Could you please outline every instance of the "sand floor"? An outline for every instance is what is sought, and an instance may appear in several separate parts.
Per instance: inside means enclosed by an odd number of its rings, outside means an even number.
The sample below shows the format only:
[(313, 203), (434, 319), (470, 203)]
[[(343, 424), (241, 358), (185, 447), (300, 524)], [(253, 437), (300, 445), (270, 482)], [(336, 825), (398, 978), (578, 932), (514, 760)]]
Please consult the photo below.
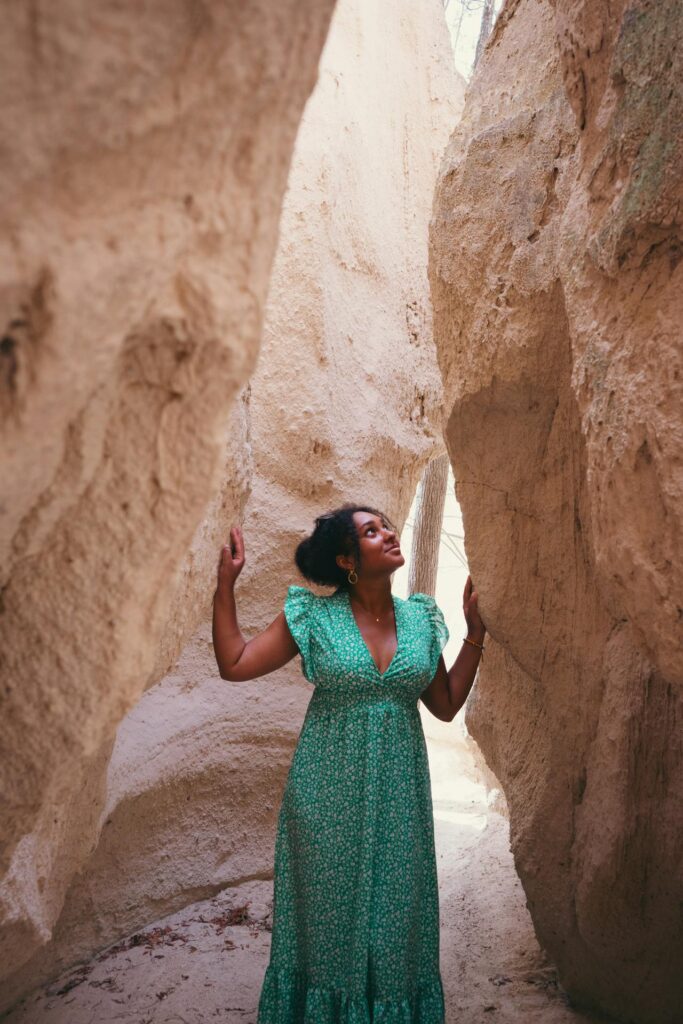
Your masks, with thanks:
[[(490, 795), (480, 780), (461, 730), (449, 731), (425, 719), (433, 790), (441, 915), (441, 966), (446, 998), (446, 1024), (597, 1024), (602, 1018), (573, 1011), (538, 944), (509, 849), (507, 819), (492, 808)], [(26, 997), (2, 1018), (4, 1024), (202, 1024), (219, 1021), (228, 1024), (254, 1024), (263, 974), (268, 960), (272, 911), (272, 881), (258, 880), (222, 892), (212, 899), (194, 904), (123, 939)]]

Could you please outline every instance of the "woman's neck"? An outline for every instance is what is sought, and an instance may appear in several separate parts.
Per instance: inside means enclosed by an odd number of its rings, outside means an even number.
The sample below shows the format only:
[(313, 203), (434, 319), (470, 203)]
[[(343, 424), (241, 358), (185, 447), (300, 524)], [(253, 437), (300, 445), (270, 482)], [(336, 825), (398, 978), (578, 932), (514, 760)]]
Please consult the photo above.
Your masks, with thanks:
[(349, 588), (349, 594), (354, 603), (376, 619), (380, 617), (393, 607), (391, 580), (384, 578), (376, 580), (363, 580)]

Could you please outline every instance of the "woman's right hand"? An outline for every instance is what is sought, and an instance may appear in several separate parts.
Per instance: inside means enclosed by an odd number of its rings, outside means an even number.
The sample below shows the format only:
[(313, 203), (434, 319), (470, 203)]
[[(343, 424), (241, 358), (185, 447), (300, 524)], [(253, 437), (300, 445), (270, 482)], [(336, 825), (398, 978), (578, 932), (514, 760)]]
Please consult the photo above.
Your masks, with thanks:
[(217, 580), (219, 590), (232, 590), (237, 578), (243, 567), (245, 562), (244, 543), (240, 527), (233, 526), (230, 530), (230, 540), (221, 550), (220, 560), (218, 565)]

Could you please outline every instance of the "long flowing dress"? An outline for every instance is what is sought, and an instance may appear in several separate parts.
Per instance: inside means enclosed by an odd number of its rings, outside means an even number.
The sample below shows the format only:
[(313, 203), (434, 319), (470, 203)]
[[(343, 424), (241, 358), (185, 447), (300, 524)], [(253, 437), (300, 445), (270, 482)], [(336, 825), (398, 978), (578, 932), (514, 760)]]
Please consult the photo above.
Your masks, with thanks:
[(283, 792), (275, 844), (273, 922), (271, 952), (259, 1000), (257, 1024), (443, 1024), (445, 1017), (439, 958), (439, 907), (431, 788), (426, 746), (417, 700), (433, 678), (449, 634), (441, 611), (432, 597), (418, 592), (405, 600), (393, 595), (398, 646), (390, 666), (380, 673), (356, 623), (346, 589), (319, 597), (303, 586), (289, 586), (283, 612), (300, 652), (303, 675), (314, 685)]

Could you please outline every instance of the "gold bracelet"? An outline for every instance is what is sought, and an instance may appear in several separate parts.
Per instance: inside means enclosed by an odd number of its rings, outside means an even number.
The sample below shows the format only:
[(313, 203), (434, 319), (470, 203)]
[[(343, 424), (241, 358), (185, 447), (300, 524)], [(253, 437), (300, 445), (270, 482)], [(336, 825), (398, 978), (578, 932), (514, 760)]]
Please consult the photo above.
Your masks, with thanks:
[(466, 637), (462, 639), (468, 643), (480, 648), (483, 659), (484, 645), (477, 642)]

